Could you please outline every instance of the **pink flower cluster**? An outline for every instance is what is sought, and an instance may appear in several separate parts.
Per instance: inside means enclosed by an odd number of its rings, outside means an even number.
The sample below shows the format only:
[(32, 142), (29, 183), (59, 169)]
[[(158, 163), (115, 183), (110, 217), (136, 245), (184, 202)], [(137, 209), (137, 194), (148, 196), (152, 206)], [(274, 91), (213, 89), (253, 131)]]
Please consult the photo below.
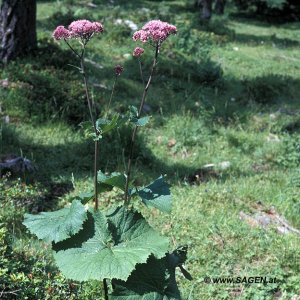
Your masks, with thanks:
[(116, 76), (120, 76), (122, 73), (124, 69), (121, 65), (116, 65), (114, 69), (115, 71)]
[(101, 23), (97, 22), (93, 22), (86, 20), (76, 20), (78, 21), (74, 21), (68, 26), (68, 30), (63, 26), (59, 26), (54, 30), (53, 35), (54, 39), (58, 40), (63, 39), (76, 38), (80, 38), (85, 40), (89, 40), (93, 34), (98, 33), (102, 33), (103, 31), (103, 27)]
[(169, 24), (169, 23), (158, 20), (152, 20), (144, 25), (141, 30), (138, 31), (133, 34), (133, 40), (135, 41), (139, 40), (143, 42), (144, 43), (148, 41), (148, 40), (152, 40), (154, 42), (163, 42), (170, 34), (174, 34), (178, 31), (177, 30), (176, 26)]
[(99, 33), (103, 32), (103, 27), (101, 23), (97, 22), (91, 22), (87, 20), (79, 20), (71, 23), (68, 28), (71, 33), (71, 36), (77, 38), (77, 37), (81, 38), (80, 37), (86, 38), (89, 37), (93, 34), (95, 33)]
[(58, 26), (53, 33), (53, 38), (57, 40), (63, 39), (67, 39), (70, 38), (70, 34), (69, 30), (68, 30), (63, 26)]
[(140, 47), (136, 47), (133, 52), (133, 56), (137, 57), (141, 56), (144, 52), (144, 49)]

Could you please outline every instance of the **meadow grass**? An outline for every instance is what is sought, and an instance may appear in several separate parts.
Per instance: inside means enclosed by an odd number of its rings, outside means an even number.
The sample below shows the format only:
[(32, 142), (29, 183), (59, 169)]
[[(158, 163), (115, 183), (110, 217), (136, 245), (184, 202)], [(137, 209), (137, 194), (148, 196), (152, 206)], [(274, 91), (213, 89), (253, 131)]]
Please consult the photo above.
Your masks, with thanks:
[[(75, 62), (69, 51), (51, 41), (51, 33), (56, 26), (81, 17), (98, 20), (104, 23), (106, 33), (102, 37), (93, 39), (89, 53), (89, 80), (93, 85), (92, 92), (99, 111), (106, 105), (112, 85), (114, 65), (121, 63), (125, 68), (124, 76), (119, 80), (112, 109), (121, 113), (130, 104), (138, 104), (142, 89), (137, 64), (131, 55), (134, 44), (130, 37), (132, 32), (128, 27), (114, 24), (116, 19), (129, 19), (140, 25), (149, 20), (158, 18), (176, 24), (179, 33), (165, 44), (159, 61), (157, 73), (147, 99), (152, 117), (148, 127), (139, 131), (134, 166), (136, 184), (143, 184), (162, 173), (167, 175), (167, 180), (171, 183), (174, 203), (171, 215), (164, 215), (154, 210), (147, 211), (138, 204), (135, 205), (150, 217), (150, 223), (171, 238), (172, 247), (189, 244), (189, 257), (186, 265), (195, 280), (187, 281), (178, 273), (183, 299), (273, 299), (278, 294), (283, 299), (297, 299), (300, 295), (300, 239), (296, 234), (279, 235), (274, 228), (253, 228), (239, 219), (240, 211), (251, 214), (260, 202), (267, 209), (273, 206), (280, 215), (285, 217), (291, 226), (300, 229), (300, 172), (299, 168), (300, 156), (300, 52), (300, 23), (277, 25), (231, 15), (232, 7), (225, 17), (215, 17), (207, 24), (199, 21), (199, 13), (193, 9), (192, 1), (118, 1), (114, 6), (106, 1), (95, 1), (97, 8), (91, 8), (76, 1), (38, 1), (38, 32), (40, 47), (38, 55), (18, 60), (1, 71), (1, 77), (16, 83), (14, 88), (0, 90), (2, 114), (11, 116), (12, 123), (1, 127), (1, 153), (20, 153), (33, 160), (38, 167), (37, 173), (21, 180), (28, 181), (27, 186), (10, 178), (1, 183), (1, 223), (7, 224), (15, 252), (23, 251), (26, 257), (46, 255), (44, 266), (51, 265), (51, 257), (46, 250), (40, 254), (39, 244), (28, 235), (20, 224), (24, 211), (48, 210), (66, 204), (71, 197), (92, 187), (92, 161), (93, 145), (78, 128), (78, 123), (88, 117), (83, 112), (84, 102), (80, 78), (68, 63)], [(123, 170), (130, 131), (125, 129), (105, 137), (100, 150), (100, 166), (103, 171)], [(272, 284), (210, 285), (202, 282), (206, 276), (214, 277), (259, 276), (276, 277), (280, 283)], [(231, 162), (229, 168), (216, 170), (216, 176), (209, 176), (194, 185), (189, 178), (206, 164), (218, 164), (225, 161)], [(94, 285), (88, 285), (70, 299), (101, 299)], [(118, 202), (121, 193), (113, 190), (101, 198), (102, 205)], [(69, 286), (60, 277), (51, 281), (56, 287), (62, 280), (60, 291), (69, 290)], [(48, 298), (49, 290), (43, 290), (41, 282), (28, 282), (25, 287), (37, 286)], [(145, 70), (150, 62), (151, 54), (145, 54)]]

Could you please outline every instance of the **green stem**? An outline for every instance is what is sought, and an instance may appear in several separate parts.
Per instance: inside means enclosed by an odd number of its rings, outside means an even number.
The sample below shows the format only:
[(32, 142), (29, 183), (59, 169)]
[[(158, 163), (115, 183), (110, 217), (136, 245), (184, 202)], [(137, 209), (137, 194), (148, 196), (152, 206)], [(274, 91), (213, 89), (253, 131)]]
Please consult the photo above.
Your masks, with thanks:
[(140, 58), (138, 57), (139, 64), (140, 74), (142, 81), (144, 88), (145, 86), (145, 82), (143, 74), (142, 65)]
[(97, 181), (98, 165), (98, 155), (99, 151), (98, 149), (99, 145), (99, 141), (97, 139), (95, 142), (94, 159), (94, 182), (95, 200), (95, 210), (97, 211), (99, 206), (98, 195), (98, 185)]
[(107, 115), (112, 101), (115, 88), (118, 76), (116, 74), (115, 79), (113, 85), (112, 91), (110, 97), (107, 109), (106, 115)]
[(108, 287), (106, 279), (103, 279), (104, 294), (104, 298), (105, 300), (109, 300), (108, 293)]
[[(98, 136), (98, 132), (96, 126), (95, 120), (93, 114), (91, 99), (90, 99), (88, 86), (86, 74), (85, 72), (84, 57), (85, 48), (83, 46), (83, 49), (80, 58), (81, 71), (83, 75), (85, 90), (90, 115), (91, 123), (92, 121), (96, 139)], [(98, 140), (95, 140), (94, 162), (94, 189), (95, 197), (94, 195), (95, 207), (96, 212), (98, 209), (99, 204), (98, 199), (98, 187), (97, 180), (98, 164), (97, 166), (98, 158), (98, 151), (99, 153), (98, 147), (99, 145)]]
[[(130, 152), (128, 161), (127, 172), (126, 182), (125, 189), (125, 196), (124, 203), (127, 207), (128, 206), (130, 202), (130, 198), (128, 194), (129, 184), (131, 174), (132, 164), (134, 146), (137, 132), (139, 126), (135, 126), (133, 130), (131, 141)], [(141, 99), (141, 103), (138, 112), (138, 118), (140, 118), (144, 104), (146, 99), (147, 93), (151, 83), (153, 74), (156, 66), (159, 52), (159, 47), (161, 46), (157, 43), (156, 45), (155, 54), (150, 74), (146, 85), (144, 88), (143, 94)]]
[(89, 93), (87, 81), (85, 70), (84, 59), (84, 52), (82, 56), (81, 55), (81, 60), (80, 65), (81, 63), (81, 71), (83, 76), (85, 89), (86, 97), (87, 99), (90, 116), (91, 121), (93, 125), (96, 136), (97, 136), (97, 132), (96, 125), (93, 114), (92, 109), (92, 104), (89, 95)]
[(65, 42), (75, 55), (81, 60), (81, 57), (74, 48), (70, 45), (66, 39), (64, 39)]

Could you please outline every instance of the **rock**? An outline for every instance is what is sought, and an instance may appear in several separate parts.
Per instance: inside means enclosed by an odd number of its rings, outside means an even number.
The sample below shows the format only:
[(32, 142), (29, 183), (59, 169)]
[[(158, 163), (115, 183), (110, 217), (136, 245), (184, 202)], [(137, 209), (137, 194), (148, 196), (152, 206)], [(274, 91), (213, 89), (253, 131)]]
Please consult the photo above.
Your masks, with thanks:
[(207, 164), (202, 167), (202, 168), (207, 169), (213, 169), (215, 166), (215, 164), (210, 163), (212, 164)]
[(171, 138), (168, 142), (168, 147), (170, 148), (176, 145), (177, 141), (173, 138)]
[(132, 31), (136, 31), (138, 28), (137, 23), (136, 25), (133, 21), (126, 19), (127, 20), (117, 19), (114, 21), (115, 26), (116, 25), (125, 25), (131, 29)]
[(225, 170), (229, 168), (230, 168), (231, 164), (229, 161), (224, 161), (222, 162), (217, 165), (221, 170)]
[(10, 172), (14, 174), (17, 174), (27, 172), (31, 172), (36, 171), (36, 167), (34, 165), (31, 161), (27, 159), (22, 157), (18, 157), (14, 155), (10, 155), (5, 157), (0, 160), (0, 173), (5, 172)]
[(278, 233), (281, 234), (288, 234), (289, 232), (289, 230), (285, 227), (283, 226), (279, 226), (276, 228)]
[(241, 220), (248, 224), (249, 226), (253, 227), (257, 227), (259, 226), (259, 222), (254, 218), (246, 214), (242, 211), (241, 211), (239, 215), (240, 215), (240, 220)]
[(219, 176), (219, 174), (214, 170), (210, 168), (202, 168), (195, 171), (194, 174), (190, 175), (187, 177), (187, 181), (191, 184), (199, 184), (203, 182), (205, 182), (213, 178), (218, 178)]
[(87, 6), (91, 8), (97, 8), (97, 5), (91, 2), (90, 2), (86, 4), (88, 5)]
[(5, 79), (1, 79), (0, 81), (0, 85), (4, 88), (10, 87), (9, 86), (9, 82), (7, 78)]
[(256, 215), (255, 218), (258, 222), (259, 224), (260, 225), (264, 227), (270, 225), (271, 221), (270, 217), (269, 217), (265, 215)]
[(123, 54), (123, 57), (127, 59), (133, 56), (131, 55), (133, 54), (128, 53), (124, 53), (126, 54)]
[(247, 214), (242, 211), (239, 213), (240, 217), (240, 219), (252, 227), (275, 228), (278, 233), (283, 234), (295, 233), (299, 235), (300, 235), (300, 231), (290, 226), (286, 220), (281, 216), (279, 215), (273, 206), (267, 209), (261, 204), (257, 206), (256, 207), (256, 211), (253, 215)]
[(282, 292), (283, 291), (279, 290), (277, 291), (273, 294), (274, 299), (275, 298), (276, 299), (280, 299), (282, 296)]
[(2, 118), (4, 123), (7, 124), (11, 123), (10, 122), (10, 118), (9, 115), (7, 115)]
[(158, 136), (156, 139), (157, 144), (160, 145), (162, 141), (162, 136)]
[(253, 171), (258, 172), (264, 172), (270, 170), (270, 166), (266, 164), (256, 164), (256, 163), (252, 165), (252, 167)]
[(204, 165), (202, 168), (207, 169), (219, 169), (224, 170), (228, 169), (231, 165), (232, 164), (228, 161), (225, 161), (221, 162), (217, 164), (212, 164), (214, 163)]
[(133, 21), (129, 20), (124, 20), (124, 24), (128, 26), (132, 31), (136, 31), (138, 28), (137, 23), (136, 25)]
[(266, 137), (268, 138), (266, 138), (268, 142), (280, 142), (280, 140), (278, 136), (274, 134), (271, 134), (271, 133)]

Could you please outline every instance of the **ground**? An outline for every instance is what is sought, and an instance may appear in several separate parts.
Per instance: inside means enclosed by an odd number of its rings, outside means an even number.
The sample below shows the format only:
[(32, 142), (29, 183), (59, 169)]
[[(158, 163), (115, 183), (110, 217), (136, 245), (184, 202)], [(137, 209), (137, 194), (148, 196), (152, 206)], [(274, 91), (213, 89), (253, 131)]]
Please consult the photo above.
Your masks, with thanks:
[[(231, 6), (224, 17), (214, 16), (209, 23), (199, 22), (199, 12), (195, 11), (192, 1), (118, 1), (114, 5), (104, 1), (95, 1), (96, 7), (87, 6), (87, 1), (38, 1), (38, 21), (39, 50), (30, 57), (17, 60), (0, 71), (2, 88), (0, 92), (1, 114), (10, 118), (9, 124), (1, 124), (0, 154), (19, 154), (33, 160), (39, 170), (34, 174), (5, 178), (0, 183), (0, 221), (2, 225), (0, 250), (9, 255), (0, 262), (5, 266), (0, 271), (0, 286), (22, 291), (17, 299), (38, 299), (67, 297), (85, 299), (102, 299), (97, 283), (80, 285), (66, 281), (53, 266), (48, 248), (34, 239), (21, 224), (25, 211), (35, 212), (64, 206), (72, 196), (92, 187), (93, 145), (77, 125), (88, 117), (80, 76), (72, 66), (77, 62), (65, 45), (52, 41), (51, 34), (56, 25), (66, 25), (74, 19), (85, 18), (103, 21), (105, 33), (93, 39), (88, 52), (89, 80), (98, 110), (103, 111), (108, 100), (114, 77), (113, 69), (116, 64), (123, 64), (125, 70), (117, 84), (112, 110), (123, 112), (129, 104), (137, 105), (142, 91), (137, 61), (131, 55), (136, 43), (131, 40), (132, 31), (126, 24), (120, 25), (115, 20), (130, 20), (140, 27), (150, 19), (161, 19), (176, 25), (179, 33), (166, 41), (161, 52), (157, 71), (147, 99), (148, 111), (152, 118), (149, 126), (140, 130), (135, 154), (134, 175), (137, 184), (144, 184), (165, 173), (173, 195), (173, 208), (170, 216), (138, 206), (146, 214), (152, 225), (170, 238), (172, 248), (186, 244), (190, 247), (186, 267), (193, 276), (193, 281), (187, 281), (179, 274), (178, 279), (183, 299), (300, 299), (300, 240), (297, 234), (279, 234), (275, 228), (254, 227), (240, 220), (240, 211), (250, 215), (262, 207), (267, 211), (272, 207), (294, 228), (300, 228), (300, 173), (299, 169), (300, 159), (300, 88), (300, 23), (271, 24), (248, 17), (241, 17)], [(123, 171), (131, 131), (122, 130), (105, 138), (101, 143), (100, 165), (103, 171)], [(276, 277), (278, 283), (266, 284), (203, 284), (204, 277), (232, 277), (257, 276)], [(118, 202), (122, 194), (114, 190), (101, 197), (101, 205)], [(153, 51), (149, 45), (143, 58), (145, 71), (149, 66)], [(203, 169), (205, 164), (214, 164), (211, 170)], [(15, 264), (10, 263), (9, 257), (14, 257)]]

